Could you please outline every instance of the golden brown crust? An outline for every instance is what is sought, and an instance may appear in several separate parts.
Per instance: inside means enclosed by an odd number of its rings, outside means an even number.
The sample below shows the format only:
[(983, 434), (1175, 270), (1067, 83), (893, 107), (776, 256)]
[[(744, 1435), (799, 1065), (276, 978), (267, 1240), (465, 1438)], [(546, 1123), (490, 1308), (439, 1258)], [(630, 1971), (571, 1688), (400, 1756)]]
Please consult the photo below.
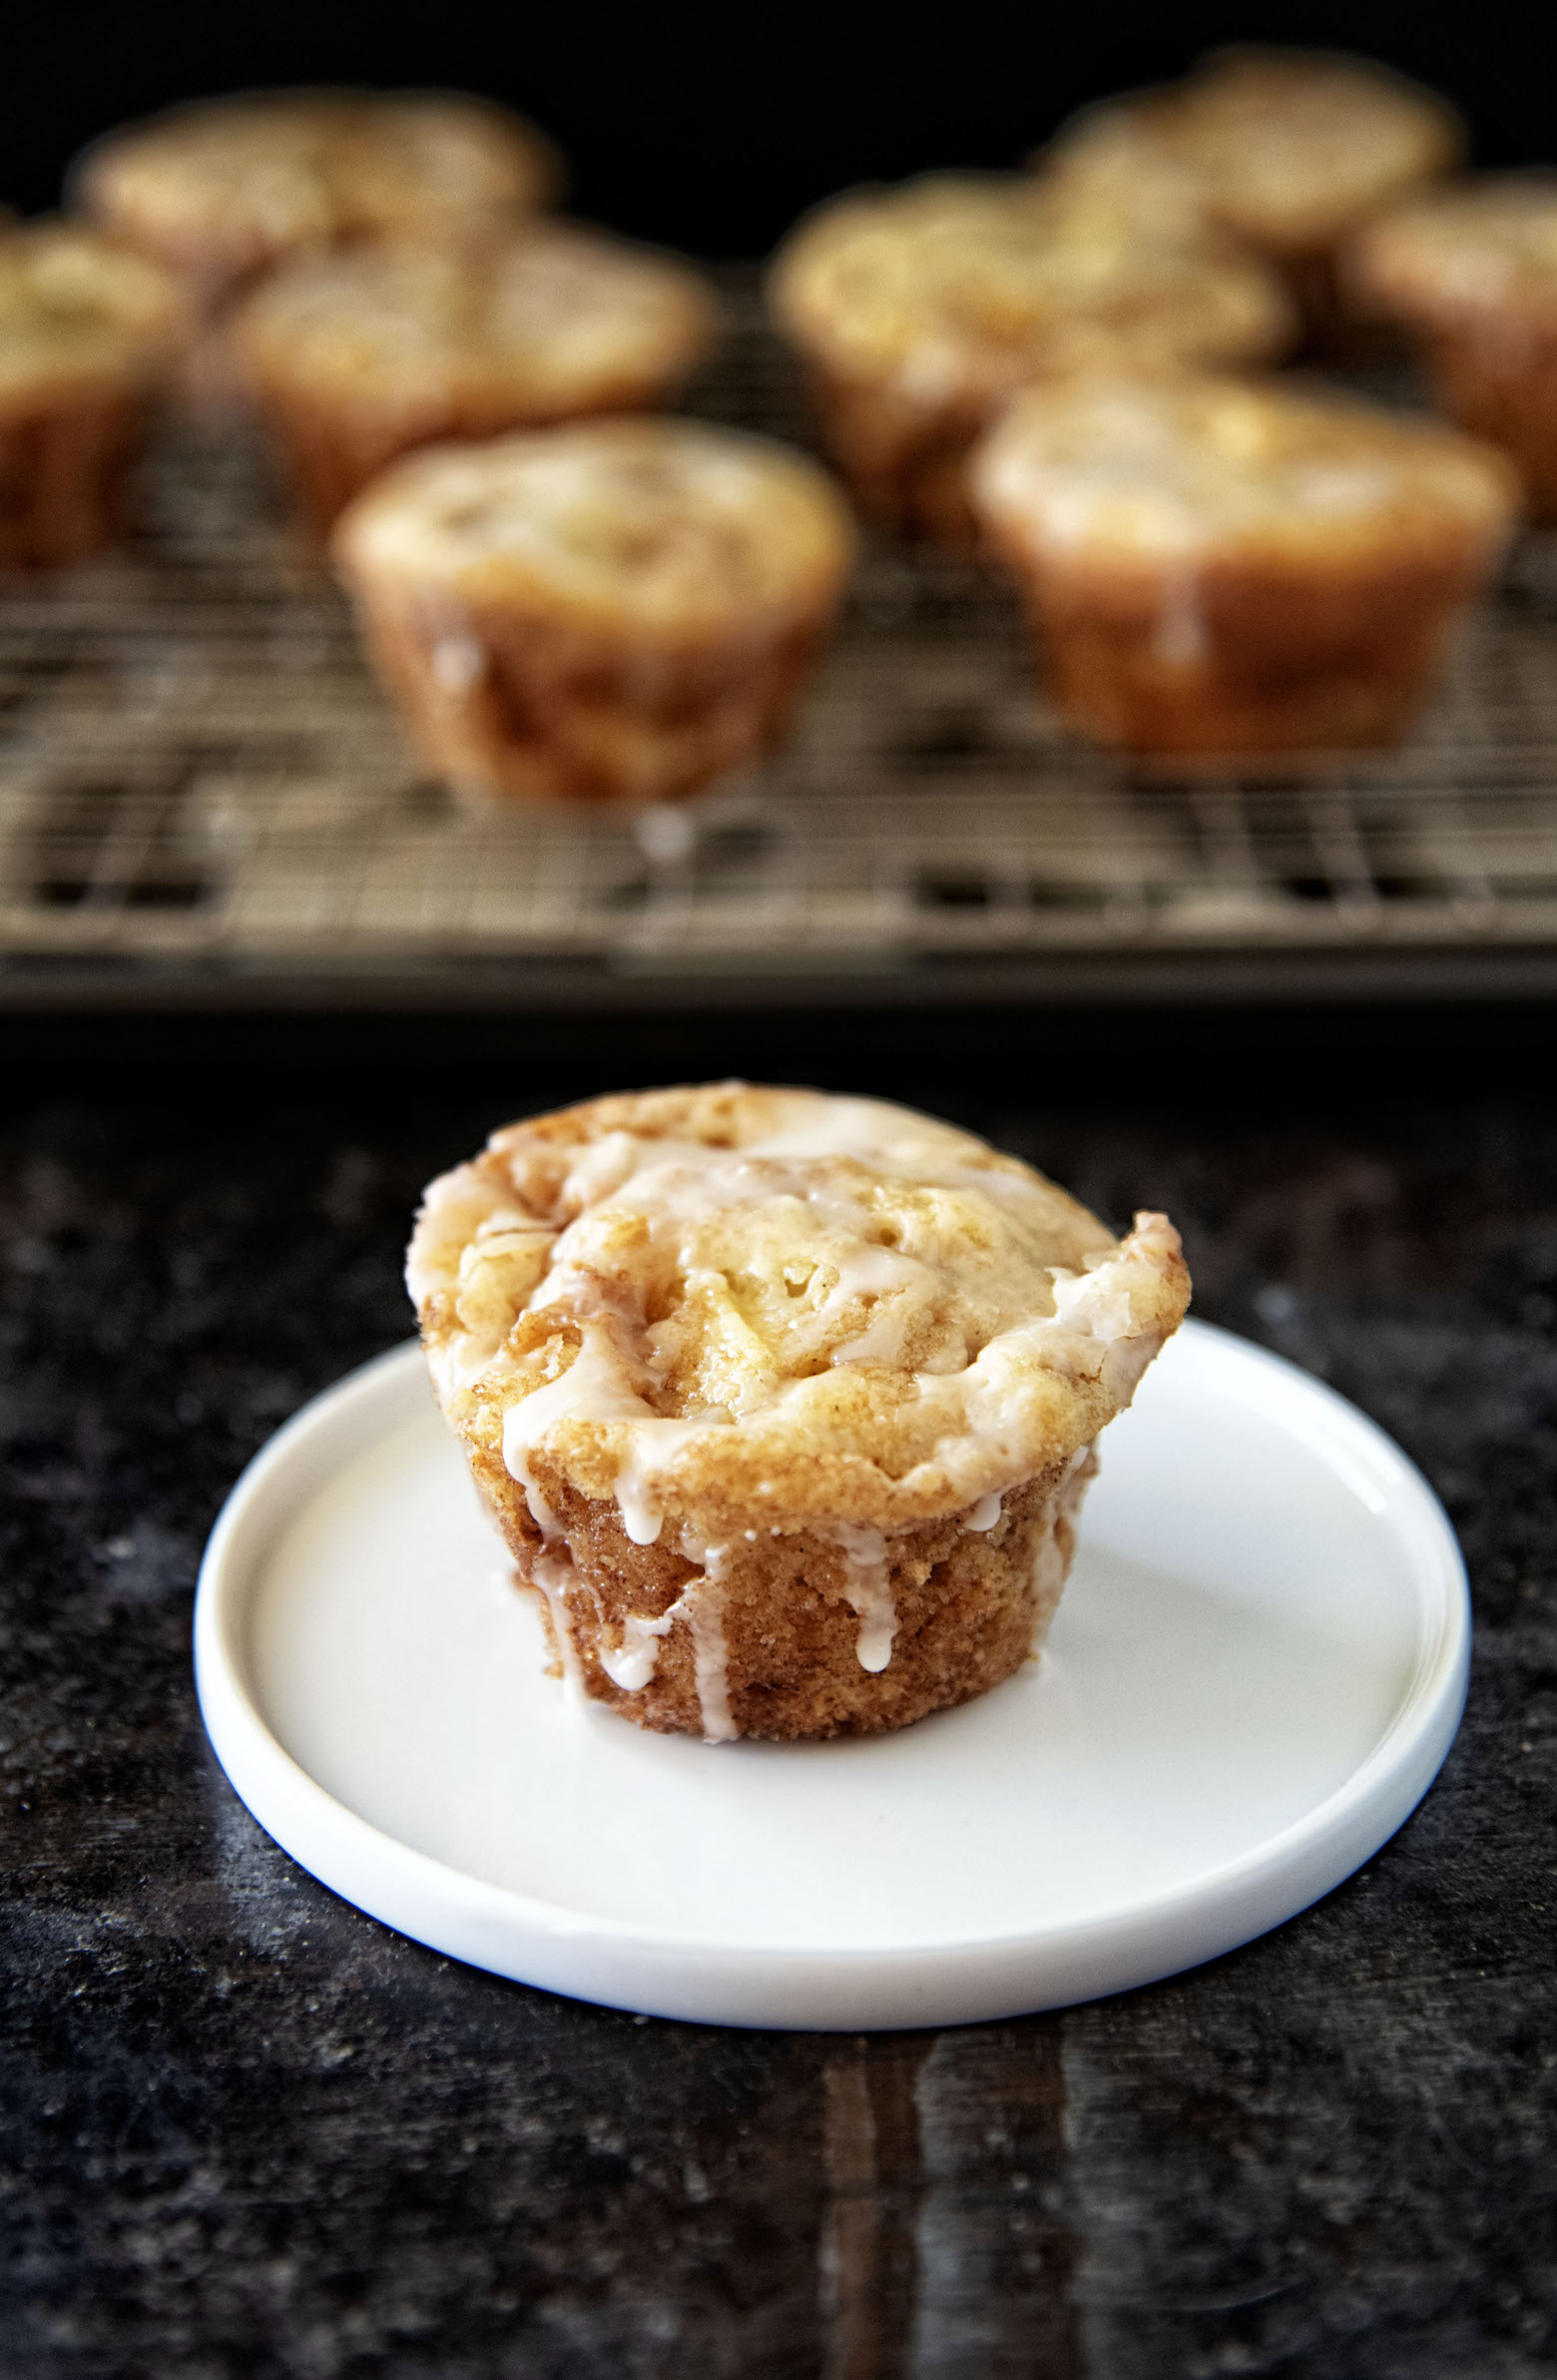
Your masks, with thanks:
[(679, 262), (575, 226), (535, 225), (449, 247), (356, 248), (279, 269), (239, 312), (231, 330), (236, 352), (276, 433), (306, 517), (321, 532), (369, 479), (400, 455), (437, 440), (490, 437), (502, 431), (651, 406), (669, 396), (712, 344), (719, 312), (710, 286)]
[(829, 627), (854, 547), (846, 512), (824, 475), (802, 457), (765, 441), (682, 421), (587, 424), (472, 446), (436, 448), (394, 468), (356, 500), (338, 525), (332, 550), (356, 601), (370, 649), (429, 765), (461, 790), (526, 797), (640, 801), (679, 798), (760, 755), (778, 741), (808, 663)]
[(831, 451), (868, 508), (897, 526), (961, 538), (969, 527), (961, 468), (972, 441), (1013, 390), (1050, 373), (1090, 362), (1128, 360), (1142, 368), (1268, 360), (1283, 351), (1294, 325), (1273, 277), (1201, 226), (1015, 178), (942, 176), (831, 202), (799, 229), (780, 252), (770, 286), (775, 312), (807, 361)]
[(980, 452), (973, 483), (986, 525), (1030, 604), (1053, 691), (1069, 718), (1102, 739), (1143, 753), (1274, 753), (1385, 743), (1401, 733), (1432, 681), (1452, 619), (1490, 578), (1511, 528), (1516, 490), (1496, 456), (1450, 433), (1334, 400), (1212, 380), (1162, 384), (1084, 380), (1024, 397)]
[(191, 104), (106, 136), (83, 157), (73, 176), (73, 195), (86, 211), (130, 244), (188, 276), (205, 298), (213, 301), (288, 254), (360, 239), (448, 237), (549, 203), (560, 181), (556, 153), (536, 129), (491, 102), (455, 94), (282, 90)]
[(1557, 176), (1535, 173), (1485, 179), (1387, 215), (1358, 238), (1344, 263), (1348, 284), (1363, 305), (1410, 330), (1423, 347), (1441, 405), (1461, 426), (1501, 447), (1520, 469), (1529, 513), (1542, 522), (1557, 518)]
[(1172, 1227), (1147, 1215), (1122, 1245), (1066, 1193), (970, 1135), (885, 1104), (731, 1083), (603, 1099), (494, 1134), (484, 1155), (429, 1187), (406, 1271), (440, 1401), (526, 1583), (544, 1598), (555, 1655), (584, 1692), (648, 1726), (720, 1736), (872, 1733), (981, 1692), (1017, 1667), (1047, 1626), (1064, 1581), (1097, 1432), (1130, 1400), (1143, 1369), (1184, 1314), (1190, 1287)]

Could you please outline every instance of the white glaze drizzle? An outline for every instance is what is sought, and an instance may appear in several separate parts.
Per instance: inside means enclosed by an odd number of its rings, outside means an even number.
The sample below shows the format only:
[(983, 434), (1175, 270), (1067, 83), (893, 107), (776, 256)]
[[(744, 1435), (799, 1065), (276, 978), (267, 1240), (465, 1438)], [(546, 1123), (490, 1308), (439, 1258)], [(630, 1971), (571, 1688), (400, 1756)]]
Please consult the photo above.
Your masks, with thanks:
[[(962, 1437), (937, 1446), (936, 1455), (956, 1486), (973, 1491), (976, 1509), (1022, 1480), (1020, 1466), (993, 1491), (977, 1481), (977, 1472), (1004, 1468), (1004, 1382), (1013, 1362), (1038, 1353), (1059, 1372), (1101, 1378), (1111, 1397), (1123, 1407), (1159, 1348), (1160, 1333), (1135, 1329), (1131, 1293), (1150, 1263), (1150, 1234), (1137, 1233), (1077, 1274), (1057, 1266), (1052, 1275), (1054, 1314), (1006, 1333), (963, 1373)], [(503, 1460), (511, 1476), (526, 1489), (537, 1524), (545, 1528), (546, 1503), (530, 1467), (533, 1452), (555, 1421), (633, 1422), (631, 1438), (619, 1455), (615, 1489), (625, 1531), (634, 1544), (656, 1543), (664, 1521), (662, 1490), (665, 1472), (688, 1442), (727, 1424), (724, 1417), (662, 1418), (630, 1384), (629, 1366), (609, 1317), (585, 1320), (578, 1354), (567, 1372), (516, 1402), (503, 1418)], [(795, 1380), (777, 1392), (779, 1404), (804, 1398), (808, 1383)]]
[(734, 1720), (729, 1693), (728, 1643), (724, 1621), (729, 1582), (726, 1572), (727, 1546), (707, 1546), (702, 1556), (703, 1575), (684, 1589), (681, 1599), (692, 1629), (696, 1681), (704, 1736), (708, 1742), (733, 1741), (741, 1732)]
[(576, 1576), (571, 1556), (544, 1551), (530, 1557), (529, 1579), (545, 1598), (553, 1636), (562, 1666), (565, 1691), (570, 1702), (581, 1705), (584, 1697), (582, 1672), (567, 1605), (567, 1589)]
[(859, 1621), (855, 1653), (861, 1669), (878, 1674), (889, 1665), (896, 1626), (896, 1606), (889, 1576), (886, 1540), (881, 1530), (839, 1522), (826, 1532), (844, 1554), (844, 1594)]
[(619, 1465), (616, 1491), (626, 1533), (635, 1544), (648, 1545), (659, 1539), (664, 1513), (653, 1491), (652, 1473), (706, 1424), (661, 1418), (629, 1384), (627, 1369), (605, 1317), (592, 1317), (584, 1323), (578, 1354), (567, 1372), (516, 1402), (503, 1417), (503, 1461), (511, 1477), (525, 1488), (533, 1516), (546, 1533), (548, 1507), (531, 1468), (532, 1454), (554, 1421), (582, 1415), (599, 1422), (633, 1422), (636, 1426), (631, 1448)]
[[(689, 1224), (683, 1259), (694, 1258), (698, 1216), (757, 1194), (799, 1196), (830, 1227), (837, 1253), (825, 1292), (791, 1330), (793, 1359), (825, 1351), (826, 1365), (904, 1363), (902, 1316), (919, 1300), (926, 1269), (903, 1249), (859, 1242), (855, 1198), (813, 1175), (814, 1158), (856, 1154), (875, 1172), (980, 1195), (1025, 1217), (1045, 1189), (1017, 1173), (965, 1162), (956, 1136), (869, 1102), (815, 1101), (768, 1135), (737, 1150), (612, 1132), (576, 1153), (547, 1226), (491, 1203), (493, 1192), (464, 1167), (431, 1188), (407, 1275), (420, 1301), (444, 1287), (478, 1238), (527, 1273), (532, 1261), (546, 1273), (526, 1302), (533, 1313), (562, 1305), (579, 1331), (578, 1351), (566, 1372), (516, 1400), (503, 1418), (502, 1457), (545, 1534), (558, 1528), (533, 1466), (551, 1431), (582, 1423), (612, 1431), (616, 1496), (628, 1537), (643, 1545), (659, 1539), (680, 1459), (693, 1443), (768, 1412), (803, 1437), (823, 1393), (817, 1378), (750, 1375), (741, 1405), (673, 1418), (657, 1410), (661, 1393), (633, 1289), (601, 1265), (592, 1235), (601, 1202), (626, 1189), (627, 1211)], [(1000, 1331), (977, 1350), (938, 1349), (912, 1377), (925, 1417), (945, 1410), (928, 1459), (899, 1482), (906, 1501), (932, 1480), (937, 1496), (978, 1509), (1031, 1475), (1031, 1452), (1012, 1433), (1033, 1365), (1101, 1385), (1116, 1405), (1125, 1405), (1163, 1336), (1134, 1311), (1157, 1287), (1174, 1236), (1161, 1218), (1142, 1216), (1126, 1243), (1082, 1255), (1079, 1270), (1051, 1269), (1053, 1311)], [(433, 1350), (434, 1376), (447, 1403), (489, 1364), (501, 1368), (502, 1300), (476, 1301), (471, 1322)], [(846, 1342), (826, 1344), (841, 1310), (865, 1308), (865, 1321)]]
[(1166, 572), (1161, 593), (1159, 614), (1153, 641), (1154, 654), (1171, 668), (1189, 668), (1204, 661), (1212, 648), (1201, 588), (1193, 572)]
[(979, 1497), (966, 1516), (964, 1526), (970, 1531), (983, 1533), (993, 1529), (1001, 1518), (1003, 1508), (1001, 1494), (991, 1491)]
[(705, 1741), (731, 1741), (741, 1734), (731, 1711), (725, 1609), (728, 1587), (728, 1545), (706, 1545), (685, 1536), (682, 1549), (702, 1573), (688, 1582), (678, 1599), (655, 1619), (629, 1613), (617, 1646), (601, 1650), (601, 1664), (608, 1677), (624, 1692), (642, 1691), (656, 1673), (661, 1642), (677, 1620), (685, 1620), (691, 1633), (696, 1684)]
[(619, 1689), (629, 1692), (640, 1692), (652, 1679), (658, 1664), (660, 1641), (683, 1610), (679, 1601), (657, 1618), (647, 1618), (638, 1614), (629, 1614), (623, 1624), (621, 1640), (616, 1647), (602, 1647), (600, 1654), (601, 1664), (606, 1674)]
[(1058, 1532), (1061, 1520), (1074, 1522), (1093, 1474), (1086, 1468), (1094, 1452), (1089, 1443), (1073, 1454), (1060, 1484), (1043, 1507), (1042, 1526), (1037, 1541), (1033, 1572), (1034, 1612), (1034, 1652), (1038, 1649), (1066, 1580), (1066, 1563)]
[(524, 1487), (526, 1501), (531, 1518), (547, 1541), (564, 1534), (559, 1518), (537, 1486), (526, 1480)]
[(439, 638), (432, 650), (432, 675), (439, 692), (455, 696), (466, 694), (484, 674), (486, 667), (486, 654), (481, 644), (473, 636), (458, 634)]

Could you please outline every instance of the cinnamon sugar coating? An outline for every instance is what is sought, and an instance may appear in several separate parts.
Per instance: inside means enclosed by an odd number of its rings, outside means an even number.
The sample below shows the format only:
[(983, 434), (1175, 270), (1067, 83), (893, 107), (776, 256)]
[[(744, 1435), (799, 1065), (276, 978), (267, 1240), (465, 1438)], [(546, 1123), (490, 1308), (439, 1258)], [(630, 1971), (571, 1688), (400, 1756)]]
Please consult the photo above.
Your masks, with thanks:
[(407, 1273), (439, 1399), (528, 1583), (545, 1594), (558, 1652), (586, 1690), (647, 1724), (724, 1733), (822, 1733), (893, 1726), (991, 1685), (1024, 1658), (1058, 1600), (1093, 1443), (1186, 1310), (1190, 1285), (1171, 1225), (1144, 1214), (1125, 1243), (1041, 1175), (963, 1132), (879, 1102), (728, 1084), (599, 1100), (496, 1133), (482, 1156), (431, 1185), (411, 1244)]

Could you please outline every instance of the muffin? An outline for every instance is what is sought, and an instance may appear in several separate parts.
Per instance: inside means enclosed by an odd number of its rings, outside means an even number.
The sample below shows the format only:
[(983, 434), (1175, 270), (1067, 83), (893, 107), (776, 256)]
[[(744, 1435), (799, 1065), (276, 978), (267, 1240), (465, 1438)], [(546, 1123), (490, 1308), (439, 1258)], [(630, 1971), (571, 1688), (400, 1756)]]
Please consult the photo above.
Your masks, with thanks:
[(1029, 603), (1056, 702), (1075, 725), (1137, 753), (1258, 754), (1387, 743), (1400, 735), (1435, 679), (1451, 624), (1492, 575), (1509, 534), (1517, 498), (1512, 473), (1497, 454), (1438, 426), (1282, 386), (1187, 377), (1177, 383), (1088, 376), (1022, 396), (977, 455), (972, 480), (980, 514)]
[(718, 313), (712, 293), (700, 276), (668, 259), (578, 228), (537, 225), (456, 248), (401, 246), (349, 250), (284, 266), (242, 307), (233, 331), (235, 349), (272, 427), (305, 516), (321, 531), (372, 476), (400, 454), (443, 437), (486, 437), (503, 430), (652, 405), (671, 393), (711, 345)]
[(1284, 273), (1312, 342), (1325, 348), (1346, 343), (1345, 308), (1336, 291), (1335, 260), (1340, 244), (1367, 220), (1458, 164), (1465, 147), (1460, 119), (1444, 100), (1371, 62), (1319, 53), (1239, 49), (1214, 54), (1185, 82), (1116, 98), (1084, 111), (1035, 162), (1064, 184), (1114, 201), (1184, 215), (1199, 212)]
[(1125, 1242), (1044, 1177), (970, 1135), (887, 1103), (732, 1083), (603, 1098), (494, 1133), (483, 1155), (432, 1183), (417, 1221), (407, 1271), (438, 1398), (526, 1587), (540, 1597), (556, 1673), (642, 1727), (707, 1736), (815, 1737), (882, 1732), (982, 1693), (1011, 1674), (1042, 1640), (1064, 1584), (1095, 1442), (1185, 1314), (1190, 1288), (1175, 1232), (1163, 1216), (1142, 1214)]
[(1363, 302), (1403, 325), (1421, 342), (1443, 407), (1464, 426), (1503, 448), (1519, 466), (1531, 515), (1542, 521), (1557, 520), (1557, 174), (1534, 173), (1492, 178), (1398, 210), (1361, 235), (1348, 260), (1349, 279)]
[(549, 201), (560, 179), (555, 152), (534, 128), (489, 102), (455, 94), (280, 90), (194, 103), (108, 135), (87, 152), (73, 175), (73, 199), (117, 237), (186, 276), (201, 305), (211, 308), (282, 257), (359, 240), (408, 237), (435, 243), (535, 209)]
[(0, 566), (42, 566), (68, 563), (113, 542), (121, 526), (132, 466), (142, 445), (151, 400), (176, 364), (184, 323), (178, 286), (158, 268), (92, 234), (57, 221), (0, 229)]
[(973, 441), (1013, 390), (1078, 360), (1116, 358), (1144, 366), (1261, 362), (1281, 352), (1295, 325), (1274, 277), (1194, 224), (1144, 222), (1140, 212), (1086, 195), (1047, 191), (1029, 178), (934, 177), (833, 202), (803, 225), (779, 253), (770, 286), (774, 311), (807, 363), (829, 449), (868, 510), (899, 529), (965, 540), (971, 531), (963, 469)]
[(769, 441), (682, 420), (614, 420), (432, 449), (390, 468), (344, 512), (331, 544), (338, 568), (354, 596), (368, 648), (427, 766), (456, 789), (478, 795), (653, 802), (688, 795), (776, 744), (809, 661), (828, 630), (853, 551), (846, 509), (824, 474), (805, 458)]

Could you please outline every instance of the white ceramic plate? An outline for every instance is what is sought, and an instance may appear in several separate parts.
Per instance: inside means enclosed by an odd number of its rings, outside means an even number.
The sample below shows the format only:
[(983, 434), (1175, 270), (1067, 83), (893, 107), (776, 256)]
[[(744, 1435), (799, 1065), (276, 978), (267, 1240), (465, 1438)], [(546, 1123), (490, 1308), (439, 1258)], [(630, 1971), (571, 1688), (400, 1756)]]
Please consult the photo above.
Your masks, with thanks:
[(1342, 1880), (1402, 1823), (1443, 1760), (1463, 1707), (1469, 1628), (1463, 1564), (1441, 1507), (1394, 1445), (1344, 1401), (1266, 1352), (1192, 1322), (1147, 1375), (1134, 1409), (1107, 1430), (1074, 1571), (1042, 1661), (975, 1703), (886, 1738), (810, 1745), (722, 1745), (652, 1735), (602, 1710), (572, 1706), (548, 1675), (532, 1602), (514, 1589), (412, 1345), (370, 1363), (301, 1411), (249, 1467), (217, 1523), (203, 1565), (195, 1629), (201, 1708), (222, 1765), (258, 1820), (313, 1875), (375, 1917), (457, 1958), (563, 1993), (667, 2017), (755, 2026), (860, 2029), (960, 2023), (1029, 2011), (1141, 1985), (1216, 1955), (1287, 1919)]

